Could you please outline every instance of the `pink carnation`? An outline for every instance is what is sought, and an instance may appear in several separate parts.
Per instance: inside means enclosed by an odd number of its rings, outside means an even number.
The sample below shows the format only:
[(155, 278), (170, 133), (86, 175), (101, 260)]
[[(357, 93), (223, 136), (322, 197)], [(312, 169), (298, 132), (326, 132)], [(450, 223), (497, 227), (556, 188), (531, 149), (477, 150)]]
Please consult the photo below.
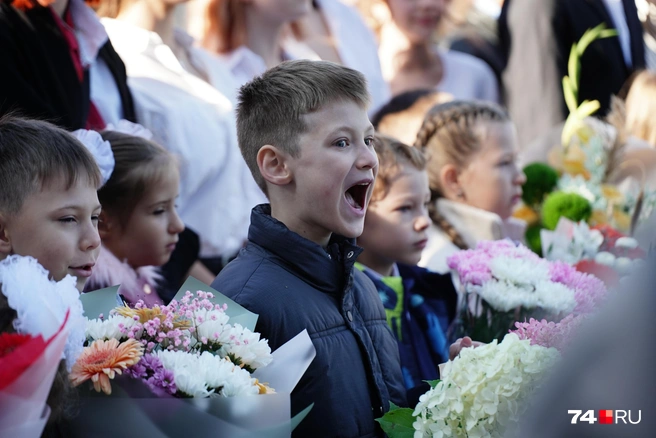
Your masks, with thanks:
[(568, 264), (561, 261), (555, 261), (550, 263), (550, 272), (551, 280), (563, 284), (571, 289), (575, 291), (575, 297), (577, 305), (574, 311), (575, 314), (585, 314), (593, 312), (601, 303), (606, 298), (607, 292), (605, 284), (599, 279), (592, 275), (579, 272), (575, 268)]
[(531, 340), (531, 345), (540, 345), (546, 347), (552, 347), (557, 349), (562, 353), (568, 346), (574, 334), (586, 317), (585, 315), (569, 315), (557, 323), (553, 322), (549, 322), (544, 319), (539, 321), (532, 318), (527, 322), (515, 322), (516, 329), (509, 332), (514, 333), (522, 340), (527, 339)]

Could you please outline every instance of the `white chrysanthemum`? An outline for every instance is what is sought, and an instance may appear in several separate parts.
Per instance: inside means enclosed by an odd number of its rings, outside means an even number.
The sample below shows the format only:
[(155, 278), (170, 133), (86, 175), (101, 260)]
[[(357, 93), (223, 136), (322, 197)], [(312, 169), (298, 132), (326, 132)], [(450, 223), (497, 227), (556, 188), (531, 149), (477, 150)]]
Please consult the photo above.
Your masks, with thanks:
[(521, 285), (530, 285), (540, 281), (549, 280), (549, 268), (547, 263), (541, 262), (536, 263), (535, 259), (528, 259), (505, 256), (498, 256), (491, 260), (489, 267), (491, 273), (494, 278), (501, 282), (506, 282)]
[(255, 395), (259, 394), (259, 389), (255, 384), (256, 380), (244, 369), (235, 365), (227, 359), (223, 359), (208, 352), (198, 354), (179, 351), (158, 351), (157, 356), (161, 361), (165, 369), (172, 371), (177, 389), (181, 392), (192, 397), (200, 397), (219, 396), (230, 397), (240, 395)]
[(199, 358), (199, 368), (204, 371), (206, 380), (208, 387), (214, 389), (216, 394), (225, 397), (230, 397), (240, 395), (258, 395), (259, 389), (255, 384), (256, 380), (251, 375), (248, 371), (234, 364), (228, 359), (223, 359), (205, 351)]
[(560, 283), (549, 281), (544, 281), (536, 284), (536, 291), (532, 293), (537, 296), (537, 302), (536, 306), (541, 308), (553, 314), (567, 314), (572, 312), (576, 306), (575, 291)]
[(222, 357), (231, 356), (235, 359), (238, 364), (249, 367), (253, 371), (260, 367), (268, 365), (272, 361), (271, 350), (266, 339), (260, 339), (260, 334), (243, 327), (239, 324), (235, 324), (230, 331), (230, 341), (224, 344), (219, 353)]
[(205, 372), (199, 366), (198, 355), (181, 351), (172, 351), (164, 350), (155, 353), (162, 363), (163, 367), (173, 373), (177, 390), (191, 397), (207, 397), (211, 395), (212, 391), (208, 389), (208, 386), (205, 380)]
[(128, 330), (138, 323), (134, 319), (118, 315), (113, 315), (104, 320), (96, 319), (86, 319), (86, 338), (94, 340), (103, 340), (116, 339), (118, 340), (127, 339), (127, 332), (123, 333), (124, 330)]
[(213, 343), (221, 343), (226, 342), (230, 328), (230, 325), (228, 324), (229, 318), (223, 311), (217, 310), (208, 310), (202, 309), (194, 312), (194, 323), (196, 327), (195, 335), (198, 340), (207, 339), (208, 342)]
[(442, 380), (436, 386), (421, 397), (414, 413), (417, 418), (414, 424), (416, 438), (438, 436), (479, 436), (483, 437), (504, 436), (517, 422), (526, 407), (526, 401), (541, 383), (543, 376), (553, 365), (559, 357), (557, 350), (535, 345), (531, 346), (529, 340), (521, 340), (514, 334), (508, 334), (499, 345), (496, 340), (491, 343), (475, 349), (464, 349), (456, 360), (447, 363), (442, 374)]

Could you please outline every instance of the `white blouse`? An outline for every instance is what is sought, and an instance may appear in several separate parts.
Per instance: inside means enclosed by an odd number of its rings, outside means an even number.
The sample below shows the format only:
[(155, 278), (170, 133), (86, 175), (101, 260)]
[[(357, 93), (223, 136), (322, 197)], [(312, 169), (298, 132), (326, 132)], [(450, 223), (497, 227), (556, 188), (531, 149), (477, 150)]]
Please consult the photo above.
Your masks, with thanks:
[[(435, 48), (442, 61), (443, 74), (441, 81), (436, 85), (435, 89), (452, 95), (455, 99), (464, 100), (482, 100), (500, 103), (500, 96), (498, 83), (492, 69), (483, 61), (471, 55), (451, 50)], [(389, 23), (382, 27), (380, 49), (379, 51), (384, 78), (388, 81), (392, 80), (396, 72), (394, 61), (394, 55), (403, 49), (402, 45), (405, 38), (394, 23)]]
[(175, 154), (180, 161), (181, 173), (179, 211), (183, 222), (201, 236), (201, 257), (212, 257), (232, 255), (240, 248), (247, 237), (251, 206), (241, 189), (246, 167), (237, 145), (233, 107), (229, 100), (215, 88), (185, 70), (172, 51), (157, 34), (119, 20), (103, 19), (103, 23), (117, 52), (125, 63), (139, 122), (153, 132), (154, 140)]
[[(497, 214), (473, 207), (465, 204), (447, 200), (442, 198), (437, 200), (437, 210), (455, 229), (463, 239), (465, 244), (470, 248), (474, 248), (478, 242), (485, 240), (498, 240), (506, 238), (523, 242), (526, 225), (524, 221), (513, 218), (502, 220)], [(444, 231), (435, 224), (431, 224), (428, 230), (428, 246), (424, 249), (419, 265), (435, 272), (442, 273), (449, 272), (447, 258), (459, 250)]]

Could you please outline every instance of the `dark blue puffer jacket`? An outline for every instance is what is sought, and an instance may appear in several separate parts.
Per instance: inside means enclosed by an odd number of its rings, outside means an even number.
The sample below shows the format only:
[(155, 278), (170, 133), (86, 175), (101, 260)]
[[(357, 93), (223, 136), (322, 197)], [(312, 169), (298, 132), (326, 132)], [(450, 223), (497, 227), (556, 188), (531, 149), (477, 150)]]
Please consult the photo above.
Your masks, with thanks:
[(224, 268), (211, 286), (260, 316), (255, 330), (260, 332), (274, 350), (306, 328), (318, 353), (292, 394), (292, 415), (314, 402), (314, 408), (294, 432), (294, 436), (329, 437), (364, 437), (383, 436), (375, 420), (388, 410), (390, 401), (405, 407), (405, 391), (402, 378), (397, 344), (387, 324), (385, 312), (373, 283), (362, 273), (354, 269), (353, 265), (361, 250), (353, 241), (335, 235), (326, 249), (289, 230), (285, 225), (270, 216), (270, 205), (259, 205), (252, 210), (248, 244), (235, 259)]

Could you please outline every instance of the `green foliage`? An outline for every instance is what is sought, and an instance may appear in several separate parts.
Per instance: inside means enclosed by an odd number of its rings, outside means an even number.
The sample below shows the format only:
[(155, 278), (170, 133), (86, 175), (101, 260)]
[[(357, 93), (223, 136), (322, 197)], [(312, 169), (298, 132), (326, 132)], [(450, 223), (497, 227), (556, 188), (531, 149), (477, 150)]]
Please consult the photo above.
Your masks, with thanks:
[(606, 24), (602, 23), (599, 25), (586, 31), (578, 42), (573, 44), (568, 61), (568, 75), (564, 76), (562, 82), (564, 97), (570, 114), (563, 129), (561, 140), (563, 147), (568, 147), (570, 141), (576, 126), (577, 122), (591, 115), (599, 109), (599, 101), (585, 101), (579, 106), (578, 102), (581, 65), (581, 58), (588, 46), (598, 39), (602, 39), (619, 35), (615, 29), (606, 29)]
[(542, 248), (540, 232), (544, 227), (540, 224), (530, 226), (526, 229), (525, 238), (528, 247), (538, 255), (542, 256)]
[(592, 207), (589, 201), (578, 194), (559, 192), (554, 192), (547, 197), (542, 208), (542, 222), (546, 229), (555, 230), (560, 217), (565, 217), (575, 222), (582, 221), (586, 221), (592, 215)]
[(435, 386), (442, 380), (438, 379), (435, 379), (437, 380), (426, 381), (424, 382), (428, 383), (431, 388), (435, 388)]
[(413, 438), (415, 431), (413, 425), (415, 419), (413, 416), (413, 410), (409, 408), (401, 408), (393, 403), (390, 402), (390, 410), (381, 418), (375, 420), (380, 423), (382, 430), (391, 438)]
[(526, 181), (522, 188), (523, 192), (522, 197), (524, 204), (530, 207), (534, 207), (542, 203), (546, 195), (553, 191), (557, 184), (558, 180), (558, 174), (556, 170), (547, 164), (539, 163), (531, 163), (523, 169), (526, 176)]

